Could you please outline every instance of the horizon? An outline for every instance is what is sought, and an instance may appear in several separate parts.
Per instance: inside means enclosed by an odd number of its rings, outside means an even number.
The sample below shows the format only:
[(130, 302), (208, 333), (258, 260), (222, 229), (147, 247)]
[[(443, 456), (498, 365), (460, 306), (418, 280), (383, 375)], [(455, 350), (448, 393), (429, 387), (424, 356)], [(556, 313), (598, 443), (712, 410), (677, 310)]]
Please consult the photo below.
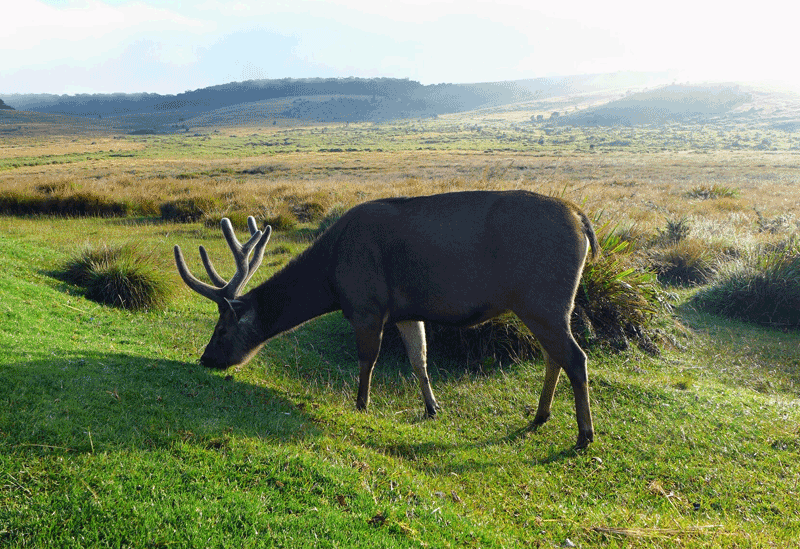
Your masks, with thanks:
[(294, 78), (407, 78), (425, 85), (446, 83), (469, 84), (622, 72), (665, 73), (671, 82), (733, 82), (766, 83), (800, 91), (800, 75), (788, 64), (793, 45), (792, 18), (780, 16), (782, 7), (770, 0), (757, 11), (713, 8), (681, 0), (666, 10), (621, 0), (601, 5), (584, 0), (565, 4), (532, 6), (525, 0), (502, 0), (489, 4), (475, 0), (465, 2), (404, 0), (387, 7), (357, 0), (302, 0), (289, 4), (266, 5), (246, 0), (232, 3), (210, 0), (184, 2), (145, 0), (23, 0), (6, 9), (14, 23), (0, 28), (0, 51), (6, 52), (0, 74), (0, 94), (63, 94), (154, 93), (172, 95), (217, 85), (250, 80)]

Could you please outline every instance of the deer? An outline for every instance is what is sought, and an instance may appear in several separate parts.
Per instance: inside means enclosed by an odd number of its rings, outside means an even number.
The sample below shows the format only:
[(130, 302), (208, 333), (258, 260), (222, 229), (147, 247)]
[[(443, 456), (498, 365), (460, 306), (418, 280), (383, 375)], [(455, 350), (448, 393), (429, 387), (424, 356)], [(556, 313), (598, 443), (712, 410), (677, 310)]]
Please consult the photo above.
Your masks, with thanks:
[(198, 250), (211, 284), (199, 280), (189, 271), (179, 245), (173, 247), (178, 273), (190, 289), (218, 304), (219, 317), (214, 332), (199, 361), (203, 366), (220, 370), (245, 363), (270, 339), (319, 316), (340, 310), (355, 334), (359, 378), (356, 408), (363, 411), (368, 407), (372, 375), (386, 325), (396, 324), (420, 388), (427, 418), (435, 418), (440, 407), (434, 395), (427, 370), (427, 348), (424, 321), (457, 326), (476, 325), (509, 311), (517, 315), (534, 335), (545, 357), (545, 377), (536, 413), (528, 429), (535, 430), (550, 419), (553, 398), (561, 370), (565, 371), (573, 390), (578, 431), (576, 450), (585, 448), (595, 439), (589, 400), (587, 357), (571, 333), (570, 318), (585, 263), (601, 252), (589, 217), (570, 201), (522, 190), (510, 191), (461, 191), (426, 196), (382, 198), (360, 204), (347, 211), (309, 246), (271, 277), (246, 293), (241, 292), (262, 261), (272, 228), (268, 225), (260, 231), (253, 216), (247, 220), (250, 239), (240, 244), (227, 217), (221, 220), (221, 229), (234, 258), (236, 273), (227, 281), (217, 273), (203, 245)]

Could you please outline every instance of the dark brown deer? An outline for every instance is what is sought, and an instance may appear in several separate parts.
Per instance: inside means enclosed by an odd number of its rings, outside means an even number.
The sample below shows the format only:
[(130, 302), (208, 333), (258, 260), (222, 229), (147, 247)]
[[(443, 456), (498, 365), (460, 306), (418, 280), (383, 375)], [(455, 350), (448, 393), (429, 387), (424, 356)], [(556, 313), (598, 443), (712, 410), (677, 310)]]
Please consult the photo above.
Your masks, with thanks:
[(251, 238), (243, 245), (238, 242), (229, 220), (222, 219), (222, 231), (234, 256), (237, 272), (228, 283), (218, 275), (202, 245), (199, 252), (213, 286), (200, 281), (189, 272), (179, 247), (174, 249), (178, 272), (189, 287), (218, 304), (220, 317), (212, 337), (200, 360), (207, 367), (224, 368), (247, 361), (268, 339), (325, 313), (341, 310), (355, 332), (360, 373), (357, 408), (363, 410), (368, 406), (372, 371), (379, 351), (386, 323), (396, 323), (420, 385), (427, 415), (433, 417), (439, 409), (426, 370), (426, 343), (423, 321), (463, 326), (481, 323), (509, 310), (518, 315), (539, 341), (547, 360), (544, 386), (532, 428), (547, 422), (561, 367), (567, 372), (574, 394), (578, 427), (577, 448), (585, 448), (594, 438), (589, 402), (586, 356), (573, 338), (570, 328), (570, 316), (587, 254), (597, 255), (599, 247), (589, 219), (573, 203), (524, 191), (472, 191), (411, 198), (387, 198), (361, 204), (348, 211), (301, 254), (265, 282), (242, 296), (240, 292), (261, 261), (272, 228), (259, 231), (253, 218), (247, 219)]

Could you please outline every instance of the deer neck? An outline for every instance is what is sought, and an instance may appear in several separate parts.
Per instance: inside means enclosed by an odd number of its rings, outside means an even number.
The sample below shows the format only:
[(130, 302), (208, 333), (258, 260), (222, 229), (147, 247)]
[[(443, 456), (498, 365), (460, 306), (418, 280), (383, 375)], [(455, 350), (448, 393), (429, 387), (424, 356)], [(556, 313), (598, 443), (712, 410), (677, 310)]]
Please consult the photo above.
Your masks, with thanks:
[(328, 266), (314, 251), (313, 246), (293, 260), (268, 280), (250, 292), (248, 297), (254, 301), (261, 333), (264, 341), (276, 335), (294, 328), (307, 321), (327, 313), (341, 308), (333, 296), (327, 276)]

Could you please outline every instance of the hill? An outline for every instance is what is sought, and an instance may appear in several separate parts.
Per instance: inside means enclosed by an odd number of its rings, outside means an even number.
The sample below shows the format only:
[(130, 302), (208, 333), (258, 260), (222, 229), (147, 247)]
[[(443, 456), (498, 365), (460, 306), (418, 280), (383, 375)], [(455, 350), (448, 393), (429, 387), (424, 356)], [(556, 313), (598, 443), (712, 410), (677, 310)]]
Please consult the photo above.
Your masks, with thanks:
[(123, 94), (82, 94), (74, 95), (28, 94), (0, 95), (19, 110), (43, 113), (96, 118), (163, 115), (168, 124), (177, 118), (186, 118), (242, 104), (281, 100), (293, 101), (282, 111), (270, 113), (284, 118), (296, 118), (315, 122), (346, 121), (375, 121), (401, 118), (434, 116), (569, 94), (641, 86), (664, 77), (658, 74), (642, 73), (618, 73), (609, 75), (587, 75), (489, 83), (424, 85), (408, 79), (380, 78), (353, 78), (254, 80), (235, 82), (189, 91), (175, 95), (163, 95), (151, 93)]
[(256, 80), (229, 83), (171, 95), (146, 93), (130, 94), (54, 95), (50, 94), (0, 95), (3, 106), (13, 105), (16, 110), (5, 110), (0, 124), (11, 126), (3, 131), (20, 131), (38, 127), (73, 125), (105, 132), (137, 134), (183, 133), (204, 128), (366, 122), (382, 122), (401, 119), (435, 118), (444, 115), (463, 115), (478, 124), (498, 115), (515, 123), (531, 121), (548, 125), (589, 127), (652, 126), (688, 123), (759, 126), (790, 132), (800, 129), (800, 95), (739, 83), (665, 84), (668, 74), (629, 72), (486, 83), (425, 85), (408, 79), (362, 78)]

